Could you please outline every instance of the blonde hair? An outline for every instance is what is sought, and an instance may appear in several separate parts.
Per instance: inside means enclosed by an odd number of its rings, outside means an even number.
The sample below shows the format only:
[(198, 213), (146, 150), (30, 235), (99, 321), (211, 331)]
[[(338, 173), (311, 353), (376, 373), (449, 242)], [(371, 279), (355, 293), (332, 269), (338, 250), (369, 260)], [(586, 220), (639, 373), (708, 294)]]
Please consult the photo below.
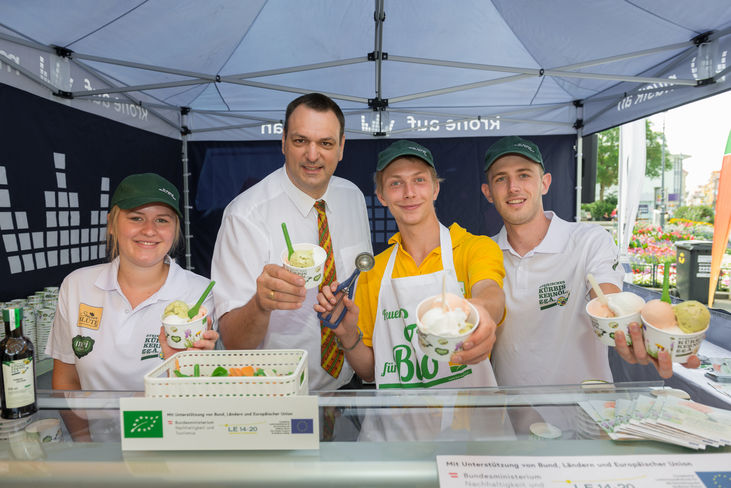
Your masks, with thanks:
[[(420, 162), (427, 166), (428, 170), (433, 182), (433, 186), (436, 188), (437, 183), (441, 183), (445, 179), (438, 177), (438, 176), (435, 168), (427, 163), (422, 159), (418, 157), (414, 156), (410, 156), (401, 156), (395, 159), (405, 159), (414, 162)], [(375, 172), (374, 177), (375, 190), (378, 195), (382, 194), (383, 178), (383, 173), (388, 166), (382, 170)]]
[[(106, 248), (109, 261), (112, 261), (119, 256), (119, 245), (116, 232), (121, 211), (121, 209), (116, 205), (110, 209), (107, 217), (106, 238)], [(182, 240), (182, 231), (179, 224), (179, 219), (176, 213), (173, 213), (176, 229), (177, 230), (171, 246), (167, 253), (169, 255), (173, 255)]]

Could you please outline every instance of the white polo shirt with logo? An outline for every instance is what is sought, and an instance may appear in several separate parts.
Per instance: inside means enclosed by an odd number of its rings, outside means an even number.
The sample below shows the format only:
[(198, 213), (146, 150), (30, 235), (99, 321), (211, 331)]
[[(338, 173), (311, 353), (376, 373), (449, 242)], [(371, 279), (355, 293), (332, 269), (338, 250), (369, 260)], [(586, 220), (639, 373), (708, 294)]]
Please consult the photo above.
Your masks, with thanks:
[[(46, 353), (62, 362), (75, 365), (80, 381), (82, 390), (121, 390), (144, 391), (144, 375), (162, 363), (158, 337), (161, 325), (161, 317), (165, 307), (174, 300), (181, 300), (189, 304), (195, 303), (208, 285), (208, 279), (183, 269), (172, 260), (165, 258), (170, 266), (166, 281), (157, 292), (133, 309), (122, 292), (117, 281), (119, 262), (119, 257), (112, 262), (78, 269), (67, 276), (60, 287), (58, 306), (46, 349)], [(214, 318), (213, 299), (210, 294), (204, 305)]]
[(606, 347), (597, 340), (585, 311), (589, 298), (590, 286), (586, 277), (588, 273), (593, 274), (599, 283), (613, 283), (621, 289), (624, 275), (621, 266), (617, 266), (617, 249), (610, 234), (599, 225), (584, 223), (572, 223), (562, 220), (552, 212), (544, 212), (551, 221), (547, 234), (539, 245), (521, 258), (508, 243), (505, 227), (493, 238), (503, 251), (506, 275), (504, 280), (507, 314), (504, 324), (497, 329), (497, 339), (491, 358), (499, 386), (574, 384), (591, 379), (612, 381)]

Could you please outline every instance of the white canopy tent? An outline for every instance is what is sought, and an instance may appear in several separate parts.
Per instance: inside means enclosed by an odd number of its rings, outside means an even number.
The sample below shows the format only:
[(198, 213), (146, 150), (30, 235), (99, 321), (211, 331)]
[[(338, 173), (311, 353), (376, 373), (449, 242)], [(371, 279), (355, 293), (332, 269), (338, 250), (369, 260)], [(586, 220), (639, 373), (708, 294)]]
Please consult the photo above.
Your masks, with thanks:
[[(337, 100), (346, 114), (347, 138), (397, 137), (424, 138), (428, 137), (575, 134), (577, 138), (577, 182), (581, 181), (582, 136), (727, 90), (727, 58), (731, 42), (731, 3), (726, 0), (636, 0), (556, 1), (506, 0), (445, 2), (441, 0), (310, 0), (298, 2), (283, 0), (38, 0), (30, 1), (0, 0), (0, 82), (74, 107), (153, 132), (182, 139), (184, 165), (187, 141), (280, 139), (285, 106), (297, 94), (319, 91)], [(576, 197), (577, 219), (581, 199)]]
[[(168, 135), (177, 135), (185, 125), (189, 140), (256, 140), (281, 137), (277, 129), (287, 103), (297, 94), (318, 91), (337, 99), (347, 114), (347, 135), (358, 138), (386, 132), (395, 136), (428, 137), (592, 133), (728, 89), (726, 58), (731, 41), (731, 4), (726, 0), (551, 1), (509, 0), (446, 2), (439, 0), (309, 0), (301, 2), (282, 0), (92, 0), (19, 2), (4, 0), (0, 2), (0, 56), (3, 66), (0, 82), (32, 91), (70, 105)], [(371, 126), (374, 111), (385, 111), (389, 122), (382, 127)]]

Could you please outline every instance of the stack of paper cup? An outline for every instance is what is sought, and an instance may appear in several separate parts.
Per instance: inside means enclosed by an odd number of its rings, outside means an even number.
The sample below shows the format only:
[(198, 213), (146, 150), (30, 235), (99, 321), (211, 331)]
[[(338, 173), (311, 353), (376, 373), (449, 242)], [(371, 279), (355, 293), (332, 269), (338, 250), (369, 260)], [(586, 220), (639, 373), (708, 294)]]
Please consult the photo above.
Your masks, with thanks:
[(45, 287), (43, 291), (44, 295), (44, 304), (46, 307), (55, 309), (57, 305), (58, 301), (59, 287)]
[(36, 311), (36, 340), (35, 347), (38, 352), (38, 359), (41, 360), (51, 358), (45, 352), (48, 339), (55, 315), (55, 308), (49, 308), (44, 306)]
[(26, 307), (24, 308), (23, 319), (23, 334), (34, 344), (34, 358), (37, 362), (39, 358), (38, 356), (39, 350), (37, 345), (36, 322), (36, 311), (43, 306), (43, 299), (34, 295), (27, 299)]

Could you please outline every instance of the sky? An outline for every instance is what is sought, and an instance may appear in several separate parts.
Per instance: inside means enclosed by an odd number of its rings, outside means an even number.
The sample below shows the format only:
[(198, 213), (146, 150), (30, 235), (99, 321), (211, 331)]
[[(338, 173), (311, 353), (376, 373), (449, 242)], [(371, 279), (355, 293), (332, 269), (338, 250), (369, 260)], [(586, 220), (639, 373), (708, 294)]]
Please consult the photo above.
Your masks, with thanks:
[(688, 172), (686, 179), (686, 191), (692, 193), (695, 188), (708, 182), (712, 171), (721, 169), (724, 152), (731, 127), (731, 90), (726, 92), (664, 112), (649, 117), (654, 131), (661, 132), (664, 120), (667, 150), (674, 154), (685, 154), (691, 156), (683, 161), (683, 169)]

